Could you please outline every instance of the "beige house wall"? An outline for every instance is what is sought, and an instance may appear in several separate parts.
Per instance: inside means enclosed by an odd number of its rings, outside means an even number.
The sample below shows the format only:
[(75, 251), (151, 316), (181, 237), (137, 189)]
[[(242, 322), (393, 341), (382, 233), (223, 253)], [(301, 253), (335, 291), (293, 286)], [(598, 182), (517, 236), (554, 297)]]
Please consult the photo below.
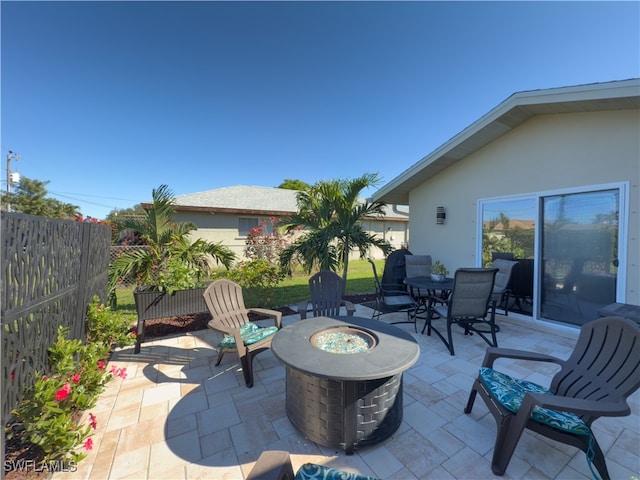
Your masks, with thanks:
[[(228, 247), (236, 254), (238, 261), (243, 260), (246, 237), (238, 235), (239, 218), (257, 218), (269, 221), (271, 216), (263, 216), (248, 214), (244, 215), (221, 213), (178, 211), (173, 218), (178, 222), (193, 222), (198, 228), (190, 235), (194, 239), (201, 238), (208, 241), (217, 243), (219, 242)], [(396, 248), (400, 248), (408, 242), (408, 222), (404, 221), (385, 219), (378, 220), (369, 219), (361, 221), (365, 230), (389, 242)], [(384, 258), (383, 252), (376, 248), (369, 251), (369, 256), (376, 259)], [(359, 252), (354, 252), (351, 258), (359, 258)]]
[[(640, 225), (639, 216), (640, 196), (639, 192), (640, 174), (640, 115), (638, 110), (621, 110), (536, 116), (504, 136), (446, 169), (430, 180), (410, 192), (411, 216), (409, 226), (411, 233), (410, 249), (413, 253), (430, 254), (434, 260), (439, 259), (453, 272), (457, 267), (478, 266), (480, 262), (476, 257), (477, 243), (477, 208), (479, 200), (507, 196), (628, 182), (626, 289), (626, 302), (640, 305)], [(446, 209), (446, 221), (444, 225), (436, 225), (436, 209), (439, 205)]]
[(269, 216), (261, 217), (253, 215), (239, 215), (223, 213), (195, 212), (190, 212), (178, 211), (174, 217), (177, 222), (193, 222), (198, 228), (190, 234), (193, 239), (201, 238), (209, 242), (220, 243), (228, 247), (235, 253), (238, 258), (242, 258), (244, 250), (246, 237), (242, 237), (238, 235), (238, 226), (240, 217), (262, 218), (269, 220)]

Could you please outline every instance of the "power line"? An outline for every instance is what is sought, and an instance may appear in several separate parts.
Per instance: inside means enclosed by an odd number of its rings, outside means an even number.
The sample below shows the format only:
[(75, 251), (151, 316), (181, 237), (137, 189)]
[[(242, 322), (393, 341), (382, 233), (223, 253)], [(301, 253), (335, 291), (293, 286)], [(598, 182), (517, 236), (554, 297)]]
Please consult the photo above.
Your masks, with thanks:
[(114, 197), (110, 197), (98, 195), (85, 194), (81, 193), (69, 192), (52, 192), (50, 191), (48, 192), (53, 194), (60, 195), (69, 195), (82, 196), (98, 198), (113, 200), (129, 201), (132, 202), (140, 203), (142, 202), (136, 200), (124, 198)]
[[(54, 192), (47, 192), (53, 196), (60, 197), (78, 202), (112, 209), (117, 208), (112, 205), (113, 204), (109, 205), (101, 203), (91, 201), (78, 198), (68, 195), (66, 195)], [(103, 197), (95, 196), (101, 198), (109, 198), (107, 197)]]

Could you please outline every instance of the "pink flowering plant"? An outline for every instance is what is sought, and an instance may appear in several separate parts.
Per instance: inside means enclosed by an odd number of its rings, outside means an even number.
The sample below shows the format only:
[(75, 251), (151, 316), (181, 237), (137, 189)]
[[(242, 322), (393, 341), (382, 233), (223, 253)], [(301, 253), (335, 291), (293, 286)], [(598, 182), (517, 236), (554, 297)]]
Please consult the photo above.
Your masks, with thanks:
[(292, 244), (294, 240), (295, 234), (291, 233), (281, 232), (278, 228), (279, 220), (275, 217), (271, 217), (269, 221), (261, 220), (258, 226), (250, 229), (245, 241), (245, 249), (244, 254), (247, 259), (252, 260), (258, 259), (267, 261), (272, 264), (277, 264), (280, 253)]
[(126, 377), (126, 369), (115, 366), (107, 367), (105, 362), (110, 348), (110, 344), (98, 343), (83, 344), (80, 340), (67, 339), (68, 329), (59, 327), (57, 340), (49, 350), (49, 361), (52, 371), (51, 375), (39, 375), (34, 384), (25, 394), (20, 406), (12, 412), (19, 423), (18, 431), (26, 440), (41, 447), (45, 455), (45, 461), (60, 460), (64, 462), (78, 462), (86, 456), (86, 451), (93, 449), (92, 431), (97, 428), (98, 420), (94, 413), (88, 412), (88, 421), (84, 424), (79, 423), (83, 412), (94, 407), (99, 396), (113, 376)]

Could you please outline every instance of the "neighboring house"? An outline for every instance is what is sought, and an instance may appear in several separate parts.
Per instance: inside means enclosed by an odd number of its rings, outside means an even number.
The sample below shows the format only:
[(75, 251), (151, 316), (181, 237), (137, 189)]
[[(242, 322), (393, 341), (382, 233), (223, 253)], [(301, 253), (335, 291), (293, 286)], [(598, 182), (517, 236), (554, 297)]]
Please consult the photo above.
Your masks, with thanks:
[[(240, 260), (244, 259), (245, 241), (250, 229), (258, 226), (263, 222), (268, 233), (272, 233), (272, 222), (297, 212), (297, 191), (277, 188), (238, 185), (224, 188), (189, 194), (175, 196), (176, 209), (175, 220), (193, 222), (198, 228), (192, 235), (197, 238), (202, 238), (208, 241), (219, 242), (231, 248)], [(362, 223), (367, 231), (376, 234), (398, 248), (406, 244), (408, 236), (408, 209), (405, 205), (401, 210), (389, 205), (385, 217), (364, 219)], [(376, 249), (370, 253), (375, 258), (383, 258), (382, 253)]]
[[(640, 109), (640, 79), (611, 82), (516, 93), (376, 192), (373, 200), (410, 206), (411, 252), (428, 254), (444, 263), (453, 274), (458, 267), (487, 265), (496, 255), (524, 259), (521, 264), (529, 273), (528, 310), (522, 309), (536, 321), (551, 321), (576, 326), (597, 317), (599, 308), (614, 302), (640, 305)], [(436, 217), (439, 206), (444, 208), (445, 222), (438, 223)]]

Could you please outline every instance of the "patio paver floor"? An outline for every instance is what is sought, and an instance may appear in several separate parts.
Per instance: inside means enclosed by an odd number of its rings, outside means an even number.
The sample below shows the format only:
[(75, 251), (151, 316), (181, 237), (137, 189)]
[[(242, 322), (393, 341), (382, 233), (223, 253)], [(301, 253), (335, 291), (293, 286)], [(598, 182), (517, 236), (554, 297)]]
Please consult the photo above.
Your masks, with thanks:
[[(237, 357), (226, 355), (218, 368), (214, 366), (220, 335), (212, 331), (200, 331), (144, 343), (140, 355), (133, 354), (133, 347), (116, 351), (109, 363), (127, 368), (127, 379), (114, 378), (91, 411), (97, 417), (98, 427), (93, 437), (94, 447), (75, 472), (55, 473), (53, 479), (168, 479), (183, 480), (206, 479), (242, 480), (263, 450), (279, 449), (291, 452), (294, 469), (309, 461), (388, 480), (519, 478), (554, 479), (592, 479), (584, 454), (575, 448), (559, 444), (527, 431), (522, 437), (505, 475), (497, 478), (492, 474), (490, 465), (496, 425), (481, 399), (477, 399), (470, 415), (462, 413), (471, 385), (483, 358), (486, 345), (478, 336), (464, 337), (462, 331), (454, 333), (456, 355), (452, 357), (437, 337), (415, 334), (411, 324), (401, 324), (397, 327), (411, 332), (420, 344), (421, 354), (417, 363), (404, 374), (404, 413), (402, 425), (389, 439), (375, 446), (359, 449), (351, 457), (339, 450), (320, 446), (304, 438), (290, 423), (285, 412), (285, 370), (269, 350), (254, 359), (255, 384), (252, 389), (245, 388)], [(632, 415), (621, 418), (601, 418), (594, 423), (594, 431), (605, 453), (612, 479), (629, 479), (640, 476), (640, 391), (630, 397)], [(543, 352), (566, 358), (573, 348), (577, 332), (551, 333), (528, 328), (511, 318), (498, 317), (501, 328), (498, 338), (500, 347), (519, 348)], [(496, 366), (503, 371), (546, 385), (557, 367), (516, 361), (503, 361)], [(359, 304), (355, 315), (370, 318), (371, 310)], [(390, 314), (382, 317), (382, 321), (390, 322), (405, 314)], [(300, 319), (295, 315), (282, 318), (285, 325)]]

